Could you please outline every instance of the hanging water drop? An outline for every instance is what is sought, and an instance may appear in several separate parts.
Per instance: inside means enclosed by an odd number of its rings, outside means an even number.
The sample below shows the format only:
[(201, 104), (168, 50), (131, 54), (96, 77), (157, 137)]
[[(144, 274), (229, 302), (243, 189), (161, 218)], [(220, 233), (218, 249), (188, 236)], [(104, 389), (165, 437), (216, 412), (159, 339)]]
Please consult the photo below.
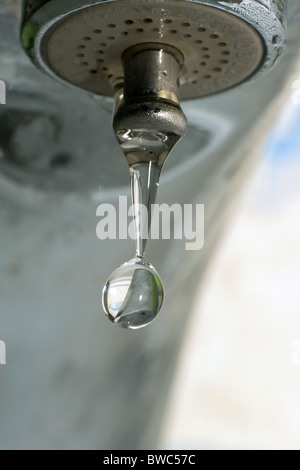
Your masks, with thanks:
[(136, 257), (125, 263), (113, 272), (106, 284), (103, 293), (103, 307), (110, 320), (124, 328), (137, 329), (147, 325), (154, 319), (160, 310), (163, 302), (164, 292), (163, 286), (160, 278), (154, 267), (143, 258)]
[(124, 328), (137, 329), (147, 325), (155, 318), (162, 306), (164, 295), (163, 284), (156, 270), (145, 258), (145, 248), (151, 225), (151, 206), (155, 203), (161, 170), (171, 150), (185, 133), (187, 128), (187, 121), (179, 105), (178, 95), (179, 77), (182, 58), (180, 53), (174, 48), (157, 44), (135, 46), (126, 51), (123, 56), (124, 73), (125, 77), (124, 90), (119, 90), (116, 97), (116, 110), (113, 123), (115, 134), (129, 164), (131, 180), (131, 189), (134, 217), (136, 244), (136, 256), (114, 271), (104, 286), (102, 302), (105, 313), (112, 322)]

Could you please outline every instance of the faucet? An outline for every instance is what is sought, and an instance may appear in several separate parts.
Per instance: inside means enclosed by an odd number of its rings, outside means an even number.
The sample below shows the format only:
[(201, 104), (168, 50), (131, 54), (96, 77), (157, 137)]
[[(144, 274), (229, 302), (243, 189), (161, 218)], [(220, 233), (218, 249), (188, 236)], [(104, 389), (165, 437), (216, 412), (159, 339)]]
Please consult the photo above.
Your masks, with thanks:
[[(196, 99), (219, 93), (258, 77), (270, 69), (282, 53), (285, 39), (284, 20), (285, 0), (257, 1), (179, 0), (39, 0), (33, 1), (25, 0), (21, 37), (24, 48), (34, 63), (56, 79), (95, 95), (114, 99), (113, 128), (119, 144), (124, 153), (131, 171), (133, 201), (142, 202), (148, 209), (155, 201), (160, 173), (167, 158), (174, 146), (186, 134), (187, 122), (179, 101)], [(162, 306), (163, 286), (156, 271), (144, 258), (146, 239), (141, 237), (141, 220), (135, 210), (136, 244), (136, 259), (129, 261), (130, 273), (127, 291), (118, 296), (118, 303), (122, 308), (111, 307), (109, 288), (118, 288), (128, 270), (128, 262), (115, 271), (103, 290), (103, 306), (106, 314), (111, 321), (124, 327), (135, 329), (144, 326), (154, 319)], [(128, 297), (133, 285), (142, 285), (141, 278), (148, 279), (148, 294)], [(148, 232), (152, 220), (148, 219)]]

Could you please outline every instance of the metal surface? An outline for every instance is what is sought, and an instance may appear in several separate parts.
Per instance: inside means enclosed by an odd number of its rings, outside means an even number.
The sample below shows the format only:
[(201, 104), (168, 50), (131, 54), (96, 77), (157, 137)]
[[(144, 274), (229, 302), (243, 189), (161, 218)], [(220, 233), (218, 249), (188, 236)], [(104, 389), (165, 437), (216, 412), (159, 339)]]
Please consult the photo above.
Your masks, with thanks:
[(122, 58), (125, 81), (125, 83), (121, 85), (125, 87), (124, 93), (125, 93), (127, 102), (131, 102), (142, 99), (160, 99), (179, 104), (179, 82), (181, 69), (183, 65), (184, 58), (180, 51), (167, 45), (158, 43), (143, 43), (128, 49), (123, 53)]
[(204, 96), (230, 88), (246, 80), (261, 69), (267, 69), (272, 65), (284, 40), (284, 32), (280, 19), (267, 7), (252, 1), (251, 8), (238, 10), (236, 3), (208, 1), (203, 2), (167, 0), (156, 2), (144, 0), (93, 1), (87, 3), (83, 1), (53, 0), (26, 14), (22, 36), (25, 48), (34, 61), (49, 73), (63, 80), (93, 93), (108, 96), (113, 96), (113, 85), (123, 77), (121, 57), (125, 49), (140, 43), (155, 42), (168, 44), (180, 50), (184, 57), (184, 65), (180, 79), (181, 86), (180, 94), (181, 100)]
[(122, 97), (118, 96), (116, 102), (117, 104), (113, 120), (113, 127), (121, 147), (130, 165), (135, 163), (152, 162), (161, 169), (172, 148), (185, 134), (187, 130), (187, 120), (179, 104), (178, 94), (179, 90), (179, 79), (182, 60), (180, 52), (168, 46), (149, 43), (145, 45), (134, 46), (124, 52), (123, 57), (125, 81), (121, 89)]

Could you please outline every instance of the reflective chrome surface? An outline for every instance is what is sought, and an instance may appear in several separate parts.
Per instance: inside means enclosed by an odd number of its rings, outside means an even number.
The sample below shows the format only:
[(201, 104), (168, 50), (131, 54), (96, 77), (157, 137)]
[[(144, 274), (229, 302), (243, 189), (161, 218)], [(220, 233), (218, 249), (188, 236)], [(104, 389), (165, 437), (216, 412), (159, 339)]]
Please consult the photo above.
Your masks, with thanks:
[(229, 88), (269, 69), (281, 53), (285, 39), (283, 14), (279, 12), (281, 1), (264, 3), (253, 1), (246, 8), (244, 2), (208, 1), (188, 1), (166, 0), (158, 4), (142, 0), (101, 1), (65, 0), (51, 0), (27, 14), (23, 25), (22, 36), (23, 45), (34, 62), (48, 73), (76, 86), (96, 94), (112, 96), (112, 85), (122, 77), (121, 55), (126, 49), (139, 43), (154, 42), (165, 43), (177, 48), (183, 53), (185, 66), (181, 75), (181, 98), (186, 99), (204, 96)]

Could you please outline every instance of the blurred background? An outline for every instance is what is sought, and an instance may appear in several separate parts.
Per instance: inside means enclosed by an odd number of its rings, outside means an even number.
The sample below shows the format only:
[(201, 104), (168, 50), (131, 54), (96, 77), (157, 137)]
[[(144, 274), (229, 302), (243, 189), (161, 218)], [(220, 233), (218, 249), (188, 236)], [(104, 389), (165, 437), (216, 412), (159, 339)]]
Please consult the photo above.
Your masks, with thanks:
[[(234, 212), (227, 224), (222, 240), (219, 244), (194, 304), (177, 371), (162, 439), (163, 447), (175, 448), (242, 449), (300, 449), (300, 201), (300, 121), (299, 82), (292, 81), (281, 117), (275, 125), (259, 153), (260, 163), (238, 198)], [(300, 68), (296, 76), (300, 77)]]

